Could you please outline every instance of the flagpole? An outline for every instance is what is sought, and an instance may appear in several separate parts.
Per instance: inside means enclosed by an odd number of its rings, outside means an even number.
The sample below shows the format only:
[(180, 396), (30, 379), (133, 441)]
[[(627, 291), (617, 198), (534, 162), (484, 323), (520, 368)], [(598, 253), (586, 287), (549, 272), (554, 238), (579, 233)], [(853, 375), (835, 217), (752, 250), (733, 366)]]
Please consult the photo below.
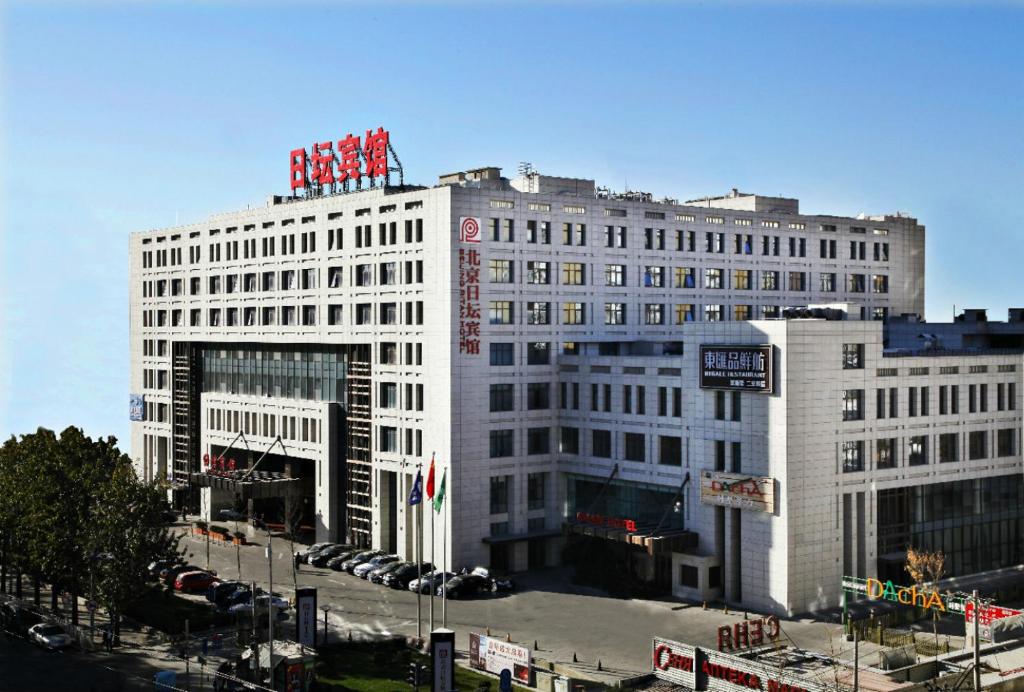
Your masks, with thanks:
[[(421, 487), (418, 517), (413, 516), (417, 526), (417, 546), (414, 550), (415, 558), (417, 562), (418, 578), (422, 580), (422, 510), (423, 502), (422, 485)], [(417, 594), (417, 638), (418, 642), (422, 640), (421, 593), (418, 589)], [(419, 464), (417, 472), (417, 479), (422, 478), (421, 473), (422, 464)]]
[[(437, 573), (437, 566), (435, 560), (434, 550), (435, 546), (435, 524), (434, 517), (436, 513), (431, 506), (430, 510), (431, 522), (430, 542), (431, 544), (431, 562), (434, 567), (434, 572)], [(430, 629), (432, 633), (434, 629), (434, 594), (433, 579), (432, 577), (430, 589)]]
[[(443, 561), (446, 570), (447, 566), (447, 507), (449, 503), (444, 502), (445, 498), (442, 497), (442, 521)], [(447, 580), (446, 578), (443, 585), (442, 602), (442, 627), (447, 628), (446, 608), (447, 598)], [(446, 474), (442, 478), (446, 478)]]

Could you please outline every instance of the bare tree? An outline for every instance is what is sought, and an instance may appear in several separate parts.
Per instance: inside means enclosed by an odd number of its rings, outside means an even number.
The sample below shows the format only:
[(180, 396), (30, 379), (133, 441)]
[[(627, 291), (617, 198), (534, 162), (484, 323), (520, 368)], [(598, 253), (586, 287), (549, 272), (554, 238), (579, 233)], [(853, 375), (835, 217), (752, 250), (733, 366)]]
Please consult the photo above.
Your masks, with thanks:
[[(908, 548), (905, 569), (919, 589), (926, 584), (936, 584), (946, 573), (946, 557), (942, 551), (930, 551), (916, 549), (912, 546)], [(939, 650), (939, 643), (937, 629), (939, 612), (932, 608), (933, 631), (935, 646), (936, 663)]]

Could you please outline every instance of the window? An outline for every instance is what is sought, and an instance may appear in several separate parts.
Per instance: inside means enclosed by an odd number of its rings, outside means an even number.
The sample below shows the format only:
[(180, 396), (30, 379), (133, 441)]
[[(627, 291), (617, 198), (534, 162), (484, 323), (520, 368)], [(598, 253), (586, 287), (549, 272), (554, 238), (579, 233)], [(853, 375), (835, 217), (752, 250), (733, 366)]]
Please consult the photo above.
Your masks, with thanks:
[(490, 478), (490, 503), (490, 514), (506, 514), (509, 510), (509, 493), (511, 481), (511, 477), (506, 475), (504, 476), (496, 476)]
[(695, 320), (694, 304), (677, 304), (674, 306), (675, 324), (681, 324), (685, 322), (691, 322)]
[(977, 460), (987, 458), (987, 431), (972, 431), (968, 433), (968, 456), (969, 460)]
[(540, 261), (527, 261), (527, 283), (534, 284), (546, 285), (550, 283), (549, 263)]
[(733, 391), (731, 394), (731, 405), (730, 420), (735, 421), (741, 421), (741, 416), (742, 408), (741, 403), (742, 401), (741, 392), (737, 391)]
[(560, 429), (560, 443), (559, 452), (566, 454), (579, 454), (579, 429), (575, 427), (563, 426)]
[(527, 383), (527, 410), (542, 410), (550, 408), (550, 387), (548, 382), (541, 382), (537, 383)]
[(585, 285), (585, 271), (583, 263), (562, 263), (562, 284), (567, 285)]
[(659, 464), (663, 465), (678, 466), (682, 466), (682, 437), (659, 435)]
[(975, 413), (977, 410), (977, 389), (976, 385), (972, 384), (968, 386), (968, 409), (969, 413)]
[(513, 365), (513, 350), (514, 344), (510, 343), (490, 343), (490, 366), (509, 366)]
[(490, 384), (490, 411), (495, 412), (510, 411), (514, 410), (514, 385), (510, 384)]
[(611, 439), (611, 432), (607, 430), (600, 430), (596, 429), (592, 431), (592, 456), (602, 458), (612, 458)]
[(645, 324), (650, 325), (659, 325), (664, 324), (664, 306), (660, 304), (645, 304)]
[(723, 310), (722, 305), (712, 305), (705, 305), (704, 312), (704, 317), (705, 321), (722, 321), (722, 314)]
[(625, 324), (625, 317), (626, 313), (625, 304), (621, 303), (605, 303), (605, 325), (621, 325)]
[(908, 390), (908, 417), (917, 417), (917, 389), (911, 386)]
[(544, 472), (528, 474), (527, 482), (528, 488), (528, 510), (541, 510), (545, 509), (546, 491), (548, 474)]
[(979, 384), (979, 410), (986, 413), (988, 405), (988, 384)]
[(699, 585), (699, 569), (696, 565), (680, 564), (679, 575), (679, 585), (687, 588), (696, 589)]
[(529, 428), (527, 431), (527, 455), (548, 454), (550, 451), (550, 430), (546, 427), (541, 428)]
[(733, 271), (733, 288), (736, 290), (751, 290), (751, 270), (738, 269)]
[(734, 313), (733, 319), (736, 321), (745, 321), (751, 319), (752, 306), (748, 305), (735, 305), (733, 309)]
[(779, 271), (770, 270), (770, 271), (761, 271), (761, 289), (774, 291), (779, 289)]
[(550, 324), (550, 303), (546, 302), (529, 302), (527, 305), (527, 324), (536, 325), (545, 325)]
[(388, 303), (380, 303), (380, 323), (383, 325), (391, 325), (398, 324), (398, 310), (397, 303), (392, 302)]
[(576, 325), (585, 324), (585, 307), (584, 303), (576, 302), (568, 302), (562, 304), (562, 323), (568, 325)]
[(842, 443), (842, 462), (843, 473), (863, 471), (863, 441), (847, 441)]
[(665, 246), (664, 229), (645, 228), (645, 249), (650, 250), (664, 250)]
[(820, 273), (820, 292), (836, 292), (836, 273)]
[(315, 326), (317, 322), (316, 319), (316, 305), (307, 305), (302, 307), (302, 324), (305, 326)]
[(645, 439), (642, 433), (627, 433), (624, 433), (624, 459), (628, 461), (641, 462), (645, 462)]
[(489, 454), (490, 458), (497, 458), (513, 456), (514, 452), (514, 430), (492, 430), (489, 434), (490, 447)]
[(511, 219), (500, 219), (490, 218), (489, 222), (490, 240), (497, 242), (514, 242), (514, 221)]
[(722, 269), (710, 268), (705, 270), (704, 283), (704, 288), (715, 289), (722, 289)]
[(959, 385), (950, 385), (950, 413), (956, 416), (959, 412)]
[(908, 439), (908, 465), (913, 466), (924, 465), (928, 464), (927, 449), (927, 438), (924, 436), (913, 436)]
[(844, 390), (843, 397), (843, 421), (863, 420), (863, 389), (851, 389), (849, 390)]
[(644, 269), (644, 287), (664, 287), (664, 268), (659, 266), (646, 266)]
[(624, 286), (626, 277), (626, 269), (624, 265), (605, 265), (605, 280), (606, 286)]
[(864, 369), (864, 364), (863, 357), (864, 345), (859, 343), (843, 344), (843, 369)]
[(726, 392), (718, 390), (714, 392), (714, 416), (716, 420), (726, 420)]
[(888, 469), (895, 468), (897, 464), (896, 453), (896, 446), (897, 440), (894, 438), (877, 440), (875, 444), (875, 463), (876, 469)]
[(548, 342), (531, 342), (527, 344), (527, 365), (544, 365), (549, 364), (550, 360), (549, 355), (550, 351)]
[(806, 274), (803, 272), (788, 272), (788, 290), (793, 291), (801, 292), (806, 290)]
[(1013, 456), (1015, 453), (1015, 430), (1011, 428), (997, 430), (997, 442), (996, 457), (1004, 457)]
[(691, 267), (675, 267), (673, 270), (673, 286), (677, 288), (695, 288), (695, 282), (694, 269)]
[(489, 324), (504, 325), (512, 324), (513, 320), (513, 303), (510, 301), (489, 301)]
[(513, 262), (510, 260), (496, 259), (491, 259), (488, 264), (489, 272), (489, 279), (490, 283), (512, 283), (514, 279), (513, 274)]
[(872, 275), (872, 292), (878, 294), (884, 294), (889, 292), (888, 275)]
[(938, 435), (939, 450), (938, 448), (939, 459), (939, 463), (955, 462), (959, 460), (959, 435), (956, 433), (942, 433)]
[(381, 452), (398, 452), (398, 432), (396, 427), (382, 426), (379, 429), (379, 443)]

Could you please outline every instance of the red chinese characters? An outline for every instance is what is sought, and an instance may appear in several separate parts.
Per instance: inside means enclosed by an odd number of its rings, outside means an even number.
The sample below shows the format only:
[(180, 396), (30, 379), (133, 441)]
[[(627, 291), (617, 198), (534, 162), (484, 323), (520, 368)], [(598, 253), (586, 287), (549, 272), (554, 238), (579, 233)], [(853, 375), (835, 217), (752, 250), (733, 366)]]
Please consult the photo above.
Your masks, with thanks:
[(389, 173), (389, 132), (378, 126), (377, 131), (367, 130), (363, 139), (350, 133), (342, 139), (315, 143), (309, 153), (305, 148), (292, 150), (290, 154), (290, 186), (292, 191), (309, 187), (322, 188), (337, 183), (358, 182), (364, 177), (370, 179), (371, 185), (376, 178), (387, 177)]
[(480, 260), (479, 253), (475, 250), (459, 249), (459, 286), (460, 294), (459, 307), (460, 311), (459, 342), (460, 353), (475, 355), (480, 354), (480, 321), (481, 317), (480, 296)]

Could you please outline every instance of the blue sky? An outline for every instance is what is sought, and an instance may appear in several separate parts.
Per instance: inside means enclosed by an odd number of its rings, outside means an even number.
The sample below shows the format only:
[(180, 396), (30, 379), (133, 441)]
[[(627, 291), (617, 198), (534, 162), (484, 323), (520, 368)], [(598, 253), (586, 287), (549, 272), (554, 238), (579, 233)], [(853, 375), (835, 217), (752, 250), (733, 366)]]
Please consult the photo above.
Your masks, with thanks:
[(310, 3), (284, 4), (5, 3), (2, 13), (2, 229), (0, 237), (0, 436), (76, 424), (92, 435), (113, 434), (128, 444), (128, 233), (197, 220), (211, 213), (262, 203), (268, 194), (286, 192), (289, 149), (384, 124), (412, 182), (432, 183), (441, 172), (482, 165), (514, 166), (525, 159), (546, 173), (596, 178), (599, 184), (684, 198), (738, 189), (799, 197), (804, 211), (843, 214), (907, 211), (927, 225), (927, 318), (949, 320), (954, 305), (990, 308), (990, 317), (1004, 319), (1007, 306), (1024, 305), (1021, 275), (1024, 79), (1024, 10), (1009, 4), (747, 4), (593, 3), (335, 5)]

